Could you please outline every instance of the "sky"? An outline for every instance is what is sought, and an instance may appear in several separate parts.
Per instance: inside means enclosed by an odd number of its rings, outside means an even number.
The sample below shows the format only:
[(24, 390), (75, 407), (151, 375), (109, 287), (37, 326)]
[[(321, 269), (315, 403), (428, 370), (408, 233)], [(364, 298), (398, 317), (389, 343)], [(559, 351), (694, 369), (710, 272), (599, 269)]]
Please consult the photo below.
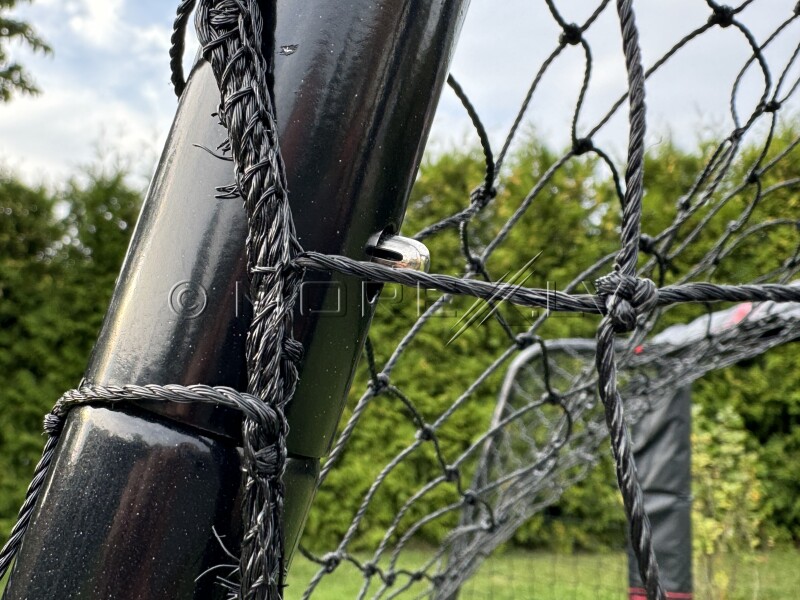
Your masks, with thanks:
[[(32, 23), (54, 49), (53, 57), (43, 57), (14, 47), (14, 55), (27, 66), (43, 93), (37, 97), (17, 97), (12, 103), (0, 106), (0, 165), (21, 174), (28, 182), (56, 186), (88, 165), (123, 163), (132, 171), (135, 184), (145, 186), (162, 147), (177, 105), (169, 81), (168, 48), (176, 0), (36, 0), (15, 10), (14, 14)], [(476, 105), (495, 146), (499, 147), (542, 60), (557, 46), (560, 31), (542, 0), (472, 0), (451, 68)], [(661, 143), (668, 137), (688, 146), (706, 132), (730, 129), (728, 105), (731, 85), (749, 53), (746, 39), (734, 28), (714, 28), (688, 47), (648, 83), (649, 145)], [(548, 70), (526, 116), (526, 124), (555, 146), (567, 145), (572, 112), (582, 80), (585, 59), (580, 46), (569, 46)], [(587, 131), (625, 89), (625, 71), (613, 1), (587, 35), (593, 54), (593, 75), (584, 108), (578, 119), (579, 131)], [(710, 12), (705, 0), (640, 0), (635, 5), (646, 67), (684, 35), (705, 22)], [(433, 151), (476, 141), (465, 112), (451, 91), (443, 92), (428, 146)], [(756, 0), (739, 15), (760, 42), (793, 11), (795, 0)], [(623, 110), (594, 139), (608, 148), (615, 159), (623, 162), (627, 127)], [(793, 23), (772, 45), (766, 58), (777, 71), (788, 62), (800, 38), (800, 23)], [(582, 22), (598, 3), (590, 0), (562, 0), (555, 2), (568, 22)], [(745, 78), (739, 104), (744, 113), (752, 107), (763, 84), (757, 69), (751, 69)], [(187, 67), (198, 46), (191, 39), (187, 53)], [(800, 65), (793, 64), (788, 81), (793, 82), (800, 74)]]

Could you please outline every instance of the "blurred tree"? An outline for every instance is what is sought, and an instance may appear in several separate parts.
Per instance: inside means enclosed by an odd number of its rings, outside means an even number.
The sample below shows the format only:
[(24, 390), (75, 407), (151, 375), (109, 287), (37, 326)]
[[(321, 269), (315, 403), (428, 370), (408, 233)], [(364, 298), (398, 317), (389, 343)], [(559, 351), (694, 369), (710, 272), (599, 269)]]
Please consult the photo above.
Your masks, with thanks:
[(0, 175), (0, 408), (0, 537), (5, 538), (18, 509), (43, 444), (41, 425), (42, 418), (62, 392), (78, 384), (101, 324), (140, 204), (140, 194), (127, 186), (121, 173), (89, 175), (88, 181), (69, 183), (63, 192), (51, 193), (42, 188), (29, 188), (12, 176)]
[[(724, 600), (731, 597), (737, 586), (737, 569), (725, 569), (720, 560), (723, 555), (738, 561), (741, 554), (747, 554), (760, 545), (759, 533), (764, 525), (765, 508), (763, 484), (757, 477), (759, 456), (748, 442), (748, 435), (741, 416), (732, 404), (725, 404), (713, 415), (699, 405), (693, 407), (692, 459), (693, 483), (693, 541), (697, 579), (706, 582), (708, 597), (712, 600)], [(705, 392), (701, 384), (700, 391)]]
[[(560, 288), (598, 259), (618, 249), (619, 201), (604, 165), (588, 154), (569, 161), (544, 184), (485, 264), (495, 279), (524, 268), (525, 286)], [(799, 375), (788, 366), (797, 350), (785, 346), (755, 361), (766, 373), (736, 367), (711, 375), (697, 386), (693, 399), (702, 410), (717, 410), (720, 404), (729, 405), (744, 425), (741, 444), (758, 457), (760, 483), (772, 494), (757, 506), (759, 524), (772, 520), (771, 538), (797, 541), (798, 483), (791, 470), (799, 456), (796, 401)], [(471, 298), (453, 298), (439, 317), (432, 320), (420, 331), (391, 374), (391, 382), (409, 397), (428, 423), (445, 411), (512, 342), (493, 317), (460, 332), (460, 320), (475, 303)], [(372, 399), (337, 466), (320, 489), (305, 532), (304, 545), (327, 550), (341, 538), (378, 472), (416, 438), (416, 427), (399, 399), (385, 394)], [(566, 490), (560, 501), (529, 521), (514, 535), (516, 545), (594, 550), (624, 543), (625, 521), (606, 444), (600, 448), (599, 466), (583, 482)], [(412, 193), (402, 230), (407, 237), (444, 217), (464, 209), (471, 189), (483, 180), (481, 151), (469, 148), (441, 154), (424, 161)], [(674, 222), (680, 201), (713, 153), (716, 145), (706, 141), (687, 151), (667, 140), (647, 152), (643, 230), (654, 236)], [(524, 199), (559, 156), (532, 134), (509, 156), (496, 198), (472, 223), (468, 241), (477, 256), (524, 203)], [(398, 463), (376, 492), (352, 548), (374, 548), (410, 496), (442, 473), (431, 444), (425, 444)], [(722, 203), (708, 202), (677, 231), (677, 243), (690, 238), (685, 250), (676, 254), (663, 274), (665, 284), (678, 282), (715, 246), (730, 224), (750, 206), (755, 185), (748, 185)], [(694, 278), (726, 283), (747, 281), (779, 265), (800, 242), (800, 234), (792, 223), (768, 230), (759, 240), (747, 239), (718, 264), (712, 265)], [(437, 432), (445, 459), (453, 461), (485, 431), (507, 363), (470, 393)], [(422, 299), (398, 286), (386, 286), (370, 330), (379, 367), (438, 293)], [(795, 185), (770, 187), (779, 181), (794, 181), (793, 160), (800, 152), (792, 143), (797, 131), (788, 130), (778, 133), (770, 158), (789, 147), (795, 150), (765, 173), (763, 187), (772, 190), (753, 208), (750, 224), (792, 215), (791, 208), (797, 201)], [(431, 271), (462, 276), (465, 262), (458, 229), (450, 228), (426, 239), (432, 258)], [(539, 332), (545, 338), (575, 337), (592, 338), (598, 321), (596, 317), (560, 314), (548, 319)], [(401, 531), (432, 510), (458, 501), (455, 486), (441, 485), (429, 491), (405, 513)], [(456, 525), (459, 511), (452, 511), (423, 525), (418, 538), (436, 543)], [(499, 312), (508, 320), (513, 334), (523, 333), (536, 315), (500, 302)], [(706, 307), (678, 307), (661, 316), (659, 328), (703, 315)], [(756, 147), (746, 149), (731, 176), (741, 182), (760, 153)], [(354, 383), (344, 422), (369, 381), (362, 363)], [(707, 517), (722, 523), (730, 514), (721, 510)], [(462, 467), (462, 486), (470, 486), (469, 465)], [(737, 380), (733, 386), (723, 392), (720, 383), (727, 377)], [(652, 257), (643, 251), (641, 265)], [(692, 238), (699, 225), (703, 233)], [(726, 188), (713, 198), (723, 198)]]
[[(79, 381), (109, 301), (140, 202), (140, 194), (125, 184), (123, 173), (92, 174), (57, 193), (26, 186), (12, 177), (0, 175), (0, 539), (7, 534), (42, 446), (41, 418), (60, 394)], [(732, 409), (738, 446), (758, 457), (757, 477), (764, 491), (758, 521), (772, 528), (766, 534), (779, 541), (797, 539), (800, 525), (800, 489), (795, 466), (800, 459), (800, 383), (794, 348), (783, 347), (740, 367), (711, 375), (696, 385), (694, 399), (711, 431), (723, 409)], [(572, 159), (551, 177), (486, 264), (495, 279), (523, 268), (526, 287), (561, 287), (589, 265), (618, 248), (619, 201), (603, 164), (588, 155)], [(432, 423), (512, 342), (494, 318), (459, 331), (458, 321), (475, 303), (470, 298), (458, 298), (419, 334), (391, 374), (391, 382), (409, 396), (425, 420)], [(378, 472), (416, 437), (416, 427), (401, 399), (383, 394), (371, 401), (341, 460), (320, 490), (306, 531), (305, 545), (327, 549), (342, 535)], [(608, 450), (603, 447), (598, 468), (580, 485), (568, 489), (559, 502), (518, 531), (514, 543), (526, 546), (589, 549), (622, 544), (624, 525)], [(483, 179), (480, 151), (460, 150), (426, 159), (411, 197), (403, 231), (407, 236), (465, 207), (471, 189)], [(644, 229), (653, 236), (674, 219), (678, 202), (713, 149), (709, 144), (686, 151), (666, 142), (648, 152)], [(524, 197), (558, 157), (556, 153), (532, 135), (508, 159), (498, 194), (469, 231), (473, 252), (480, 252), (522, 205)], [(377, 491), (355, 545), (374, 548), (411, 494), (442, 473), (431, 443), (423, 445), (399, 463)], [(699, 274), (721, 282), (748, 280), (781, 262), (800, 242), (800, 233), (791, 222), (744, 243), (709, 273)], [(464, 452), (486, 430), (507, 362), (463, 400), (438, 431), (442, 452), (449, 462)], [(691, 235), (695, 225), (707, 218), (702, 234), (675, 257), (665, 275), (666, 284), (677, 281), (705, 255), (750, 202), (752, 190), (745, 187), (715, 213), (711, 202), (680, 230), (679, 241)], [(418, 316), (439, 294), (420, 298), (412, 291), (386, 286), (370, 332), (381, 365)], [(753, 210), (752, 223), (796, 213), (798, 199), (794, 187), (774, 187), (776, 181), (792, 181), (800, 156), (799, 146), (764, 174), (764, 189), (771, 189)], [(448, 229), (425, 240), (433, 256), (432, 271), (463, 275), (464, 262), (458, 230)], [(593, 336), (597, 317), (560, 315), (549, 320), (540, 332), (546, 338)], [(458, 500), (455, 486), (446, 483), (425, 494), (403, 517), (402, 530), (431, 510)], [(431, 542), (439, 540), (458, 522), (457, 510), (423, 526), (420, 537)], [(534, 318), (533, 313), (503, 304), (499, 308), (515, 334), (527, 330)], [(351, 411), (369, 378), (362, 360), (347, 411)], [(683, 322), (704, 312), (702, 308), (669, 311), (662, 323)], [(469, 488), (472, 472), (464, 465), (461, 484)], [(778, 147), (787, 148), (795, 135), (787, 130)], [(721, 523), (729, 513), (709, 516)]]
[(28, 23), (9, 17), (8, 13), (20, 2), (29, 2), (33, 0), (0, 0), (0, 101), (9, 102), (15, 92), (30, 94), (38, 94), (39, 90), (24, 67), (9, 57), (8, 51), (10, 43), (17, 42), (37, 52), (48, 54), (52, 52), (50, 47), (36, 32)]

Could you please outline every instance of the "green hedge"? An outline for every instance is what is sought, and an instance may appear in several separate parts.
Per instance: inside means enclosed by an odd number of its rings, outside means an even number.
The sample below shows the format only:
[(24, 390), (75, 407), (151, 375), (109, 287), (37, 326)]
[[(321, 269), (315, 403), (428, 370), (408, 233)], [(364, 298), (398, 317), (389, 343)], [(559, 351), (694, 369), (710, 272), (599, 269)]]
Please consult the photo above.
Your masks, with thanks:
[[(42, 447), (41, 418), (62, 391), (78, 383), (105, 311), (140, 202), (140, 193), (130, 189), (119, 174), (86, 176), (57, 193), (26, 186), (9, 174), (0, 177), (0, 527), (6, 536)], [(703, 461), (710, 455), (721, 469), (740, 469), (721, 460), (719, 440), (733, 430), (736, 444), (753, 460), (749, 487), (759, 487), (758, 500), (746, 510), (757, 525), (749, 535), (758, 541), (797, 541), (800, 524), (800, 484), (793, 466), (800, 462), (800, 393), (795, 349), (781, 348), (748, 364), (711, 375), (696, 385), (694, 397), (702, 435), (695, 436), (695, 453)], [(539, 254), (526, 285), (543, 287), (564, 282), (618, 246), (619, 202), (598, 161), (586, 156), (570, 161), (545, 188), (486, 266), (494, 277), (513, 272)], [(327, 548), (344, 533), (356, 508), (379, 470), (415, 437), (415, 428), (400, 402), (384, 395), (371, 403), (341, 462), (320, 490), (305, 534), (306, 545)], [(469, 329), (450, 343), (455, 319), (438, 319), (418, 338), (391, 377), (429, 420), (442, 412), (508, 344), (506, 336), (494, 320)], [(579, 549), (620, 546), (624, 520), (607, 451), (584, 483), (567, 491), (560, 502), (522, 528), (514, 540), (519, 546)], [(414, 189), (404, 230), (407, 234), (465, 206), (470, 190), (482, 180), (480, 153), (470, 150), (446, 153), (425, 161)], [(708, 143), (689, 153), (664, 142), (648, 154), (643, 231), (654, 234), (671, 221), (679, 198), (710, 151)], [(531, 137), (509, 159), (498, 196), (479, 220), (471, 243), (479, 247), (511, 216), (534, 183), (556, 158), (556, 153)], [(411, 490), (440, 472), (431, 448), (427, 446), (404, 461), (381, 487), (356, 544), (374, 547)], [(458, 455), (485, 429), (503, 372), (491, 376), (441, 430), (443, 450), (450, 459)], [(798, 238), (770, 233), (764, 244), (743, 246), (717, 271), (717, 281), (743, 281), (776, 265), (796, 248)], [(388, 300), (396, 290), (386, 289), (370, 331), (379, 362), (384, 360), (416, 317), (417, 299), (410, 293), (397, 303)], [(747, 200), (744, 196), (728, 204), (666, 276), (671, 281), (707, 250)], [(459, 274), (463, 265), (457, 232), (449, 231), (430, 239), (434, 271)], [(551, 318), (540, 333), (547, 337), (591, 337), (598, 320), (589, 316)], [(799, 200), (787, 187), (760, 204), (756, 218), (797, 214)], [(456, 513), (421, 530), (422, 538), (435, 543), (456, 523)], [(767, 176), (785, 179), (800, 157), (797, 149)], [(452, 486), (440, 486), (428, 498), (437, 506), (457, 498)], [(353, 387), (345, 419), (367, 382), (362, 364)], [(667, 321), (685, 320), (703, 312), (699, 308), (670, 311)], [(709, 519), (726, 522), (725, 508), (704, 508)], [(533, 315), (515, 312), (514, 327), (520, 332)], [(405, 517), (408, 524), (427, 511), (423, 502)], [(461, 298), (450, 307), (462, 315), (472, 303)], [(731, 473), (715, 473), (722, 481)]]

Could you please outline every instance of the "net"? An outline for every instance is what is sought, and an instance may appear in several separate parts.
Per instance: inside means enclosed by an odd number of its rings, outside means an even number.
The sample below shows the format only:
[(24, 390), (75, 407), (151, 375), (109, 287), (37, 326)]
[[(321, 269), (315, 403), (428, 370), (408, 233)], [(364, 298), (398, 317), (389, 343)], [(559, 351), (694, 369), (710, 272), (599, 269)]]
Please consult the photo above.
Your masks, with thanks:
[[(239, 562), (222, 581), (236, 597), (279, 598), (283, 586), (282, 473), (286, 460), (284, 407), (294, 391), (300, 350), (291, 337), (293, 308), (303, 269), (335, 271), (367, 280), (441, 292), (404, 331), (374, 338), (366, 347), (366, 388), (355, 402), (320, 476), (318, 503), (325, 500), (326, 484), (348, 473), (348, 454), (369, 452), (381, 443), (390, 457), (375, 466), (371, 485), (337, 501), (345, 524), (331, 545), (321, 537), (302, 553), (320, 567), (304, 586), (305, 599), (320, 591), (334, 573), (353, 568), (359, 575), (358, 598), (411, 596), (452, 598), (493, 551), (511, 538), (530, 517), (557, 500), (566, 488), (583, 478), (609, 439), (632, 542), (648, 598), (664, 599), (627, 428), (677, 386), (796, 338), (798, 288), (791, 285), (799, 265), (798, 220), (791, 217), (800, 132), (791, 119), (800, 73), (796, 35), (800, 5), (752, 0), (730, 7), (707, 0), (705, 14), (694, 23), (681, 19), (686, 31), (644, 66), (638, 27), (631, 0), (603, 0), (573, 18), (553, 0), (543, 0), (558, 32), (536, 73), (498, 153), (465, 90), (451, 77), (449, 82), (473, 124), (483, 152), (483, 171), (458, 207), (442, 218), (436, 198), (418, 198), (406, 218), (406, 229), (432, 248), (439, 274), (431, 275), (302, 250), (295, 238), (269, 90), (269, 61), (260, 45), (263, 23), (258, 2), (201, 0), (196, 17), (204, 55), (210, 61), (221, 92), (220, 120), (231, 138), (220, 150), (232, 155), (237, 181), (223, 192), (244, 198), (249, 227), (247, 246), (254, 316), (247, 343), (248, 393), (203, 386), (90, 387), (65, 394), (45, 423), (51, 436), (9, 543), (0, 554), (0, 574), (11, 563), (33, 509), (67, 411), (82, 404), (140, 399), (221, 404), (244, 411), (244, 539)], [(693, 53), (701, 42), (723, 30), (733, 38), (743, 57), (731, 73), (726, 132), (707, 136), (699, 154), (675, 154), (671, 145), (647, 151), (645, 92), (674, 64), (666, 88), (674, 90), (691, 67), (735, 63), (735, 54)], [(563, 128), (569, 131), (567, 150), (556, 154), (541, 146), (515, 151), (530, 104), (562, 60), (578, 55), (581, 66), (576, 100)], [(617, 45), (626, 91), (596, 116), (588, 98), (608, 69), (595, 66), (592, 47), (610, 39)], [(181, 1), (172, 48), (175, 89), (181, 89), (182, 34), (195, 2)], [(532, 267), (548, 263), (558, 266), (558, 288), (528, 286)], [(552, 239), (546, 233), (567, 216), (568, 201), (584, 215), (571, 222), (570, 238)], [(627, 132), (627, 150), (622, 160), (600, 141), (607, 130)], [(471, 359), (479, 363), (469, 381), (449, 380), (447, 367)], [(441, 340), (441, 321), (461, 301), (463, 314), (449, 340)], [(363, 437), (363, 422), (381, 415), (388, 419), (384, 438)], [(595, 242), (592, 260), (583, 265), (571, 250), (588, 238)], [(512, 305), (536, 310), (520, 331)], [(726, 314), (711, 311), (715, 302), (750, 302)], [(597, 328), (595, 341), (566, 341), (562, 338)], [(707, 312), (683, 331), (665, 327), (698, 317), (696, 305)], [(589, 315), (574, 326), (561, 324), (555, 315)], [(605, 23), (614, 23), (613, 34), (591, 37)], [(412, 379), (421, 381), (426, 392), (406, 393)], [(526, 253), (533, 233), (543, 236), (541, 246)], [(434, 551), (417, 552), (419, 540), (437, 543)], [(656, 171), (663, 179), (650, 188), (644, 174)]]
[[(378, 280), (433, 288), (443, 292), (398, 339), (373, 339), (367, 350), (370, 381), (354, 407), (323, 470), (320, 491), (324, 498), (325, 480), (338, 469), (348, 469), (348, 447), (363, 448), (358, 424), (384, 411), (399, 411), (414, 426), (354, 505), (350, 524), (329, 551), (303, 552), (320, 567), (303, 594), (311, 598), (336, 571), (357, 570), (364, 578), (358, 597), (454, 597), (492, 552), (510, 539), (535, 514), (557, 501), (565, 489), (583, 478), (607, 447), (610, 426), (623, 492), (650, 597), (660, 597), (634, 488), (630, 483), (620, 407), (614, 407), (614, 389), (598, 395), (598, 368), (603, 379), (616, 377), (602, 323), (599, 341), (546, 339), (549, 325), (562, 310), (604, 311), (570, 304), (585, 284), (613, 268), (656, 280), (660, 291), (657, 308), (639, 312), (629, 338), (618, 338), (615, 354), (627, 423), (635, 423), (649, 408), (706, 373), (755, 356), (797, 337), (796, 305), (762, 302), (715, 313), (709, 302), (721, 298), (709, 286), (681, 287), (700, 280), (722, 284), (789, 284), (797, 273), (798, 223), (787, 208), (798, 183), (790, 165), (800, 140), (790, 118), (798, 81), (796, 34), (798, 7), (786, 2), (781, 17), (773, 4), (748, 1), (732, 8), (708, 1), (706, 13), (695, 23), (682, 22), (686, 32), (637, 75), (635, 65), (639, 58), (630, 43), (636, 34), (629, 3), (619, 2), (624, 52), (628, 60), (629, 90), (589, 125), (586, 106), (600, 69), (592, 63), (592, 30), (615, 10), (611, 2), (600, 2), (582, 22), (572, 23), (566, 7), (544, 2), (561, 33), (534, 76), (515, 120), (496, 151), (474, 105), (453, 77), (448, 81), (470, 117), (484, 153), (485, 174), (456, 213), (426, 224), (426, 203), (437, 203), (437, 197), (423, 198), (408, 211), (406, 230), (430, 246), (434, 260), (457, 242), (462, 255), (446, 264), (459, 279), (408, 277), (316, 256), (307, 263)], [(664, 196), (649, 198), (636, 174), (643, 154), (643, 82), (659, 90), (677, 89), (693, 67), (733, 63), (696, 48), (724, 29), (744, 53), (731, 71), (726, 134), (719, 128), (704, 144), (701, 160), (677, 165), (679, 183)], [(526, 261), (539, 255), (515, 251), (516, 265), (502, 259), (503, 247), (523, 241), (513, 231), (531, 225), (531, 217), (559, 219), (546, 205), (565, 191), (590, 199), (612, 189), (617, 202), (603, 205), (622, 213), (623, 254), (610, 251), (589, 265), (569, 265), (565, 284), (539, 296), (525, 295)], [(530, 105), (551, 71), (572, 51), (583, 58), (582, 82), (568, 122), (571, 141), (567, 151), (544, 158), (526, 156), (534, 176), (532, 187), (521, 190), (512, 156)], [(419, 368), (420, 353), (444, 371), (464, 357), (446, 343), (438, 317), (476, 309), (452, 297), (459, 292), (483, 297), (491, 306), (468, 322), (494, 321), (484, 334), (497, 341), (494, 352), (480, 355), (485, 367), (473, 381), (452, 381), (446, 390), (430, 390), (435, 399), (403, 393), (404, 369)], [(631, 120), (627, 166), (597, 142), (626, 110)], [(453, 435), (465, 423), (458, 418), (473, 402), (493, 402), (495, 411), (465, 435)], [(381, 521), (380, 506), (390, 501), (395, 510), (380, 539), (366, 545), (358, 532)], [(665, 301), (666, 287), (684, 292), (671, 298), (701, 302), (704, 316)], [(589, 164), (589, 182), (575, 190), (568, 176), (574, 164)], [(538, 307), (529, 325), (520, 331), (512, 303)], [(771, 264), (755, 260), (752, 246), (775, 248)], [(584, 221), (575, 235), (591, 235), (606, 215)], [(406, 462), (435, 466), (409, 482)], [(439, 539), (437, 548), (420, 559), (416, 550), (419, 540), (428, 541)], [(643, 235), (638, 233), (637, 195), (644, 198)], [(468, 285), (464, 281), (507, 282), (505, 286)], [(725, 294), (724, 300), (758, 300), (748, 295)], [(566, 254), (556, 245), (542, 246), (542, 253)], [(498, 398), (494, 395), (506, 370), (508, 374)], [(497, 277), (517, 270), (517, 280)], [(767, 31), (765, 13), (776, 17)], [(434, 350), (429, 335), (443, 340)], [(626, 284), (614, 279), (612, 291)], [(665, 159), (656, 149), (651, 160)], [(588, 201), (587, 213), (598, 206)]]

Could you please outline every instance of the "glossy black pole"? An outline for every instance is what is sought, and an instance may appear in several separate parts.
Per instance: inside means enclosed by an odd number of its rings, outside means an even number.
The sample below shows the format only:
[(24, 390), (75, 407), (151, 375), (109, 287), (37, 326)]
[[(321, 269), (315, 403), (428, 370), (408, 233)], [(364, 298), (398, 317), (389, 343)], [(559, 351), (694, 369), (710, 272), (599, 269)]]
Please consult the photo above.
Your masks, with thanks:
[[(45, 490), (6, 591), (9, 599), (61, 597), (101, 599), (213, 598), (224, 595), (213, 583), (213, 573), (196, 579), (206, 570), (227, 561), (211, 529), (235, 552), (238, 532), (235, 511), (239, 477), (238, 454), (239, 415), (199, 407), (139, 405), (117, 410), (91, 406), (72, 412)], [(348, 2), (282, 0), (277, 6), (275, 96), (292, 205), (300, 241), (306, 248), (364, 259), (364, 245), (375, 232), (398, 230), (465, 8), (465, 0), (358, 1)], [(193, 72), (138, 223), (103, 329), (87, 370), (86, 379), (99, 384), (199, 383), (245, 387), (243, 342), (249, 319), (243, 254), (246, 223), (240, 201), (215, 199), (214, 187), (232, 182), (232, 167), (198, 147), (215, 148), (225, 135), (211, 117), (219, 98), (208, 66), (201, 63)], [(285, 518), (288, 550), (295, 547), (313, 494), (319, 459), (330, 447), (372, 313), (359, 280), (309, 273), (303, 289), (295, 333), (305, 346), (300, 383), (288, 414), (291, 425)]]

